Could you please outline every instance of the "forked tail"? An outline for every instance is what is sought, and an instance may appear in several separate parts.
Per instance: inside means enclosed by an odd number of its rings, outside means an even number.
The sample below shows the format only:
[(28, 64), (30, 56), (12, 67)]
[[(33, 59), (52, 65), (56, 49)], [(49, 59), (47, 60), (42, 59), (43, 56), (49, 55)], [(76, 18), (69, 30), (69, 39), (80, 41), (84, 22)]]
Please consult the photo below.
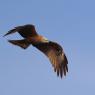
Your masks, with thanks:
[(9, 43), (10, 41), (10, 43), (18, 46), (24, 49), (27, 49), (25, 48), (29, 47), (30, 43), (25, 39), (21, 40), (8, 40)]

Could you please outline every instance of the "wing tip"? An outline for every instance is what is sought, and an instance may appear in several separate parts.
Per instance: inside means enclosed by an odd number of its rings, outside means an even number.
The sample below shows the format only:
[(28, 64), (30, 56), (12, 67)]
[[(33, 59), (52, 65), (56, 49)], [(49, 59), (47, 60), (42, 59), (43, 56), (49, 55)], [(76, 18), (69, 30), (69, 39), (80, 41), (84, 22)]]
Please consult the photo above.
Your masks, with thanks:
[(4, 37), (8, 35), (16, 32), (18, 30), (15, 28), (9, 31), (5, 34), (4, 34), (3, 38)]
[(7, 33), (2, 36), (4, 37), (8, 35), (9, 34)]
[(59, 67), (55, 69), (55, 73), (56, 71), (57, 73), (58, 78), (60, 76), (62, 80), (63, 76), (66, 76), (68, 71), (68, 65), (67, 67), (68, 62), (67, 57), (64, 55), (65, 60), (61, 63)]

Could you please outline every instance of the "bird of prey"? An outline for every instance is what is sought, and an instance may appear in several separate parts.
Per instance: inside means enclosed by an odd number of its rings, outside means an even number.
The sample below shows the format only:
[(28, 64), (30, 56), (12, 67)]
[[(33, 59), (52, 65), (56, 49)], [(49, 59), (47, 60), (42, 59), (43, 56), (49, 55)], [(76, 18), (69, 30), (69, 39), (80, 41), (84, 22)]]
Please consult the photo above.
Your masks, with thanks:
[(51, 41), (50, 41), (46, 38), (38, 34), (35, 29), (35, 26), (30, 24), (25, 25), (19, 26), (18, 26), (13, 29), (9, 31), (3, 36), (6, 36), (10, 34), (12, 34), (16, 32), (17, 32), (24, 38), (20, 40), (8, 40), (9, 43), (10, 41), (10, 43), (18, 46), (24, 49), (25, 49), (31, 45), (35, 47), (46, 55), (49, 59), (53, 67), (55, 72), (57, 72), (57, 76), (60, 76), (62, 79), (63, 75), (66, 76), (66, 74), (68, 71), (68, 65), (67, 67), (68, 62), (67, 58), (62, 48), (58, 43)]

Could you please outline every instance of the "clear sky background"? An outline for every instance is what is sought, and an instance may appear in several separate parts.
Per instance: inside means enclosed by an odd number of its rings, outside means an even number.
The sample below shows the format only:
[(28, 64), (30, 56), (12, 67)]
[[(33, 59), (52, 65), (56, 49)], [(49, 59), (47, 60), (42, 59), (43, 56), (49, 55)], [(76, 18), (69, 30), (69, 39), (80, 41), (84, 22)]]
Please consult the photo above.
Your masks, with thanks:
[[(95, 95), (95, 0), (0, 0), (0, 95)], [(25, 24), (33, 24), (35, 25), (38, 32), (38, 33), (43, 35), (49, 39), (57, 42), (63, 47), (66, 54), (68, 58), (69, 64), (68, 63), (69, 71), (68, 75), (62, 79), (56, 76), (56, 73), (53, 72), (53, 69), (50, 63), (50, 62), (46, 56), (35, 48), (31, 46), (28, 49), (24, 50), (18, 47), (14, 46), (7, 42), (7, 39), (17, 39), (21, 37), (17, 34), (14, 34), (9, 36), (5, 38), (2, 37), (6, 32), (16, 26), (20, 25), (24, 25)]]

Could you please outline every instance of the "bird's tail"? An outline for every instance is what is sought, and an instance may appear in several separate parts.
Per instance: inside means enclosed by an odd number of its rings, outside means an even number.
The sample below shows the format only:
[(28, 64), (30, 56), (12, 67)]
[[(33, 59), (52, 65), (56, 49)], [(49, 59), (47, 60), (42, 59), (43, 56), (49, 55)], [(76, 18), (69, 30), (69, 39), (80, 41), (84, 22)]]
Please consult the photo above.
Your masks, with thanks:
[(18, 46), (24, 49), (25, 49), (31, 44), (26, 40), (28, 39), (24, 39), (22, 40), (8, 40), (9, 43), (10, 41), (10, 43)]

